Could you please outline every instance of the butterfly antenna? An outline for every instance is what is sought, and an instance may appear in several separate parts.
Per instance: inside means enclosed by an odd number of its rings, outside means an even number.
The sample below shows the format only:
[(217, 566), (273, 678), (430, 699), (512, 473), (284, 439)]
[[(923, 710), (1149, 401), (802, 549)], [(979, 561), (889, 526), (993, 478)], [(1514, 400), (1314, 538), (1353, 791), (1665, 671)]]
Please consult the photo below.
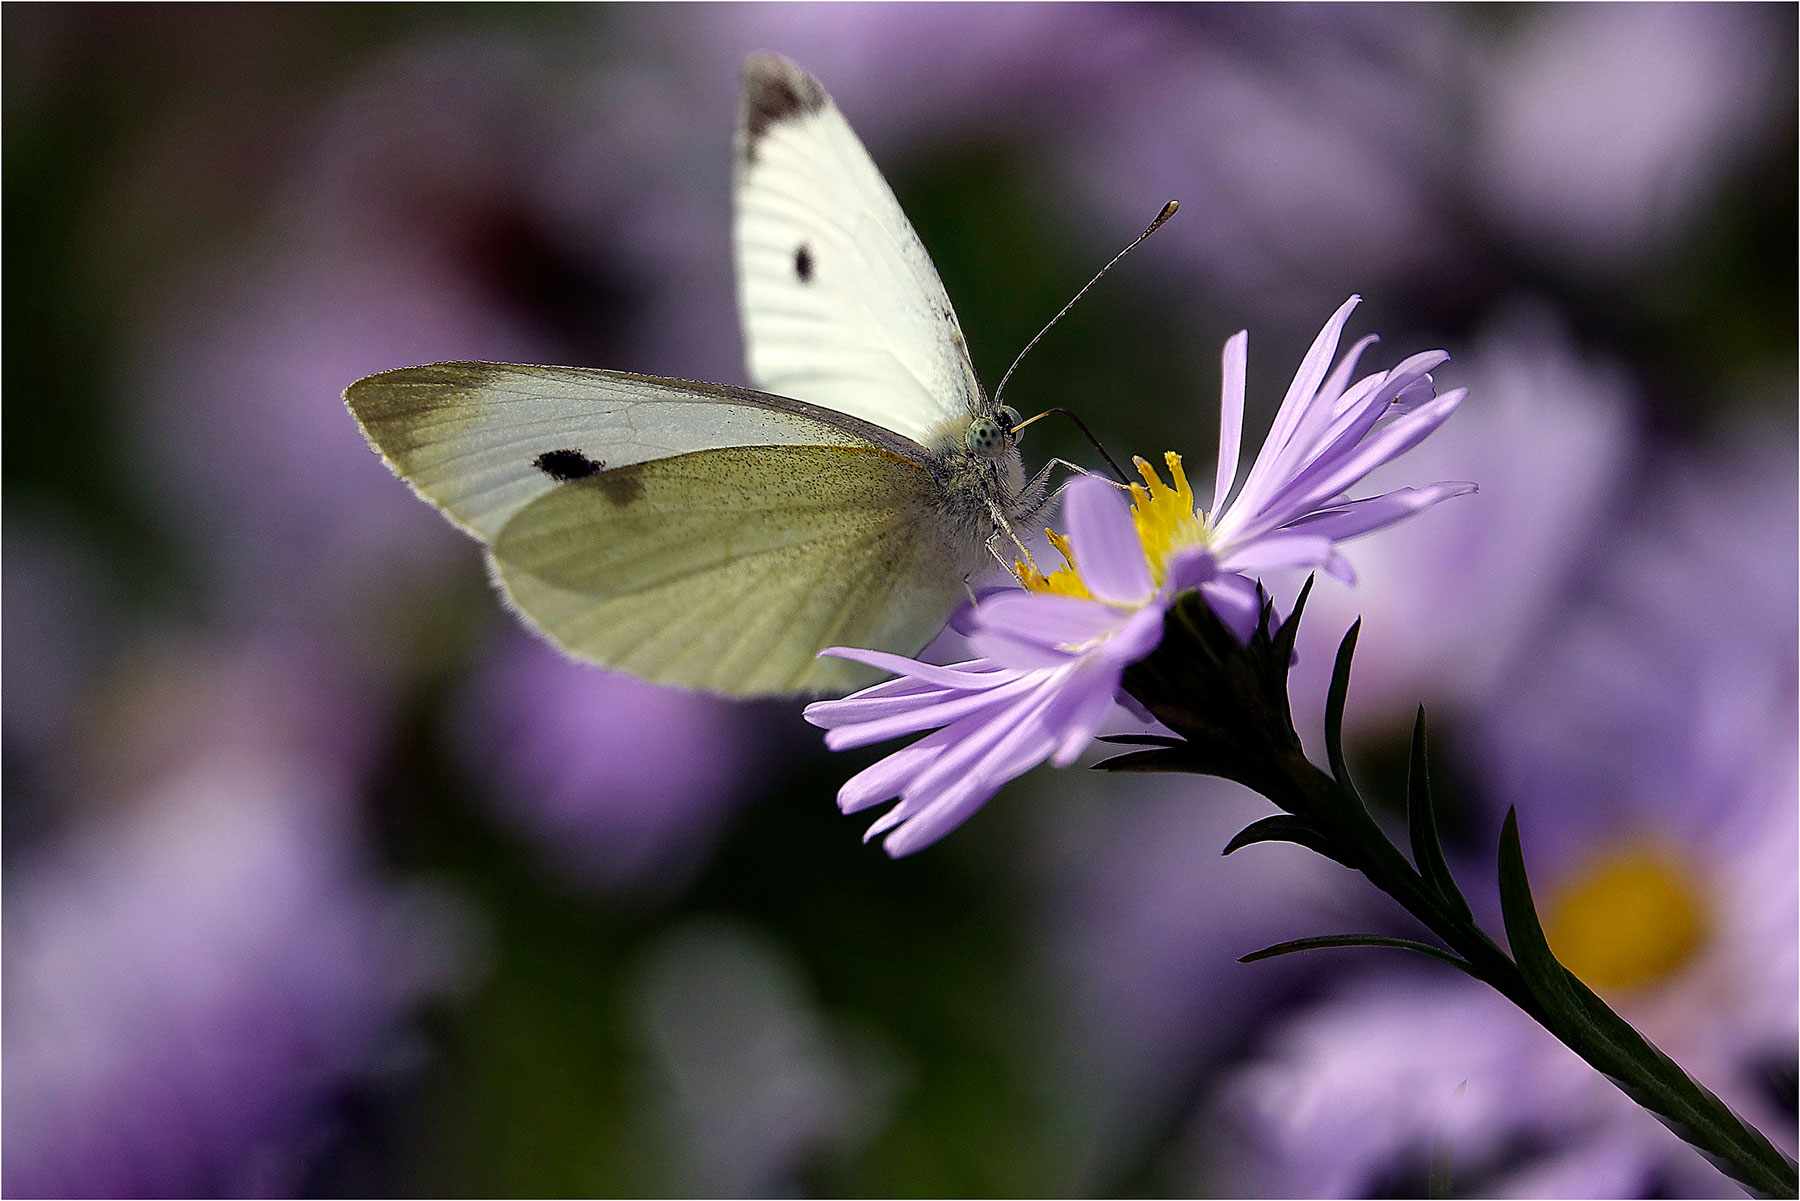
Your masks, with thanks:
[(998, 405), (1007, 382), (1025, 357), (1061, 318), (1115, 265), (1165, 223), (1178, 209), (1178, 201), (1171, 200), (1162, 209), (1158, 215), (1136, 239), (1117, 254), (1079, 291), (1023, 349), (1006, 372), (995, 391), (994, 402)]
[(1095, 448), (1111, 468), (1119, 482), (1129, 486), (1130, 480), (1099, 440), (1075, 412), (1064, 407), (1054, 406), (1028, 418), (1012, 428), (1015, 435), (1027, 426), (1053, 413), (1064, 415), (1074, 422), (1081, 432)]

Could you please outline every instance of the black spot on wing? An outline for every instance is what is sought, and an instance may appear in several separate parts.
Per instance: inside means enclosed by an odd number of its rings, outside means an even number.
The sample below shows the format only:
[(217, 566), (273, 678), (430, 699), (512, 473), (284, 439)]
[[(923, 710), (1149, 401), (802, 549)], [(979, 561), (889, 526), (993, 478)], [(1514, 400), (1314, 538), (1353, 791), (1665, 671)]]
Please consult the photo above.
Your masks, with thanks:
[(811, 283), (814, 273), (814, 260), (810, 247), (803, 243), (795, 250), (794, 263), (795, 274), (801, 283)]
[(754, 163), (756, 144), (773, 126), (796, 117), (820, 111), (827, 102), (826, 94), (816, 80), (791, 62), (770, 56), (760, 56), (749, 59), (744, 70), (743, 112), (744, 152), (747, 160)]
[(568, 482), (587, 478), (599, 473), (605, 464), (588, 458), (580, 451), (571, 449), (546, 451), (533, 460), (533, 465), (558, 482)]

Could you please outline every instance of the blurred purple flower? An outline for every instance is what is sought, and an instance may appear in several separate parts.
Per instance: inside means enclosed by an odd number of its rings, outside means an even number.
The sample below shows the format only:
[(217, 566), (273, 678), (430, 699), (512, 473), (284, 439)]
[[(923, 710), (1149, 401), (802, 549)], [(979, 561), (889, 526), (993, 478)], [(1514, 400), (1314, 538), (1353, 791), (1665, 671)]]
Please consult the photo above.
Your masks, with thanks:
[[(1594, 600), (1573, 610), (1530, 670), (1484, 713), (1476, 748), (1492, 785), (1483, 822), (1495, 826), (1505, 805), (1517, 805), (1545, 925), (1559, 954), (1663, 1050), (1791, 1153), (1796, 1144), (1791, 1095), (1782, 1101), (1771, 1078), (1791, 1077), (1800, 1030), (1795, 824), (1800, 755), (1796, 742), (1794, 470), (1791, 433), (1770, 439), (1780, 451), (1742, 449), (1724, 470), (1701, 481), (1674, 467), (1657, 474), (1679, 482), (1672, 495), (1660, 487), (1653, 524), (1623, 534), (1617, 559), (1597, 569)], [(1228, 1093), (1224, 1107), (1235, 1127), (1232, 1187), (1278, 1195), (1360, 1195), (1406, 1185), (1440, 1122), (1453, 1137), (1461, 1190), (1500, 1195), (1726, 1195), (1731, 1187), (1716, 1171), (1542, 1031), (1481, 986), (1400, 966), (1359, 984), (1277, 1036)]]
[(1061, 175), (1119, 225), (1135, 221), (1147, 202), (1174, 195), (1206, 219), (1166, 233), (1151, 260), (1169, 263), (1186, 293), (1199, 288), (1214, 304), (1256, 303), (1260, 319), (1296, 323), (1348, 278), (1399, 288), (1420, 278), (1456, 278), (1454, 264), (1467, 262), (1466, 238), (1443, 194), (1444, 163), (1454, 157), (1459, 135), (1446, 94), (1453, 95), (1470, 38), (1451, 9), (1344, 5), (1137, 7), (1116, 18), (1124, 28), (1108, 42), (1114, 69), (1061, 139)]
[(1763, 143), (1780, 135), (1782, 113), (1792, 111), (1792, 76), (1779, 68), (1792, 58), (1792, 25), (1780, 11), (1753, 6), (1676, 5), (1552, 6), (1521, 11), (1522, 22), (1471, 70), (1473, 118), (1467, 161), (1479, 185), (1471, 192), (1532, 256), (1593, 272), (1617, 273), (1635, 266), (1689, 229), (1729, 170)]
[(1195, 587), (1239, 637), (1249, 638), (1262, 604), (1254, 576), (1269, 569), (1322, 566), (1346, 578), (1351, 572), (1335, 543), (1386, 527), (1445, 499), (1473, 491), (1474, 484), (1441, 483), (1351, 500), (1346, 490), (1429, 435), (1464, 399), (1462, 389), (1436, 397), (1430, 371), (1449, 356), (1429, 351), (1350, 383), (1361, 354), (1375, 338), (1364, 338), (1333, 367), (1342, 328), (1360, 298), (1352, 297), (1336, 310), (1302, 361), (1264, 444), (1234, 498), (1244, 405), (1247, 333), (1235, 334), (1224, 349), (1219, 467), (1210, 516), (1200, 511), (1176, 454), (1165, 456), (1174, 487), (1165, 486), (1146, 462), (1137, 460), (1146, 484), (1131, 486), (1134, 508), (1127, 514), (1110, 484), (1091, 476), (1073, 480), (1063, 502), (1070, 538), (1057, 544), (1070, 565), (1048, 576), (1024, 561), (1016, 569), (1024, 591), (1003, 589), (978, 601), (967, 616), (968, 638), (977, 659), (945, 668), (886, 653), (839, 647), (822, 652), (894, 672), (900, 677), (845, 698), (808, 705), (806, 719), (826, 729), (830, 749), (847, 749), (929, 730), (936, 731), (846, 781), (838, 799), (846, 814), (900, 797), (866, 837), (894, 829), (883, 846), (896, 857), (923, 848), (961, 823), (1008, 781), (1047, 759), (1065, 767), (1079, 756), (1112, 708), (1124, 669), (1159, 644), (1165, 611), (1177, 595)]
[(467, 686), (454, 727), (455, 757), (489, 788), (501, 812), (564, 878), (605, 891), (674, 890), (689, 876), (754, 789), (763, 767), (756, 709), (708, 695), (661, 687), (571, 659), (540, 641), (510, 631)]
[[(366, 872), (353, 823), (351, 760), (320, 755), (302, 681), (277, 679), (279, 661), (253, 658), (223, 665), (224, 692), (160, 690), (145, 694), (135, 723), (152, 722), (159, 736), (123, 728), (120, 752), (139, 761), (89, 775), (113, 805), (81, 819), (56, 840), (29, 849), (8, 873), (5, 918), (4, 1186), (9, 1196), (268, 1195), (298, 1191), (333, 1130), (332, 1103), (349, 1089), (374, 1085), (403, 1068), (405, 1011), (463, 974), (459, 925), (432, 894), (385, 884)], [(235, 685), (255, 679), (266, 686), (226, 706)], [(264, 708), (285, 699), (301, 703), (277, 714)], [(133, 789), (128, 782), (147, 769), (155, 778)]]

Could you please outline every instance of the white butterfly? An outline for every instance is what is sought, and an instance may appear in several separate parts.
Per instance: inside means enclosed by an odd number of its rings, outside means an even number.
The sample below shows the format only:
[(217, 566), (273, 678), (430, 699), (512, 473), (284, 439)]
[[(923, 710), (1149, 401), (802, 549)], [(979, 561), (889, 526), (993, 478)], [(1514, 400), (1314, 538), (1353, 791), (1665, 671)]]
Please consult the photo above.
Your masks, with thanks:
[(938, 632), (987, 555), (987, 544), (1037, 493), (1023, 478), (1013, 411), (993, 402), (978, 384), (956, 316), (925, 250), (866, 151), (819, 83), (791, 62), (759, 56), (746, 63), (737, 145), (735, 243), (739, 296), (752, 378), (768, 392), (595, 369), (459, 362), (388, 371), (354, 382), (344, 396), (365, 435), (397, 475), (487, 546), (491, 574), (520, 615), (572, 655), (654, 681), (740, 695), (841, 692), (865, 680), (865, 668), (815, 653), (834, 644), (915, 653)]

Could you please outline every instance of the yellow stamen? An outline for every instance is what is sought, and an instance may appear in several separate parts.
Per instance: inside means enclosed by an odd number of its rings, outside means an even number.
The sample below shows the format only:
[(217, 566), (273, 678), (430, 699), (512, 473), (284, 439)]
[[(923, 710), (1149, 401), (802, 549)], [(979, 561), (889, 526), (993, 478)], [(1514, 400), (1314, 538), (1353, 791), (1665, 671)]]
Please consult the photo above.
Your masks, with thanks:
[(1152, 465), (1142, 458), (1134, 458), (1134, 464), (1147, 483), (1143, 486), (1133, 485), (1133, 516), (1153, 577), (1160, 583), (1165, 578), (1167, 562), (1177, 552), (1207, 542), (1208, 532), (1204, 516), (1197, 510), (1194, 496), (1178, 454), (1167, 451), (1164, 458), (1173, 486), (1164, 484)]
[(1015, 564), (1015, 575), (1023, 586), (1030, 590), (1091, 599), (1091, 594), (1075, 568), (1068, 539), (1054, 530), (1046, 529), (1046, 533), (1052, 545), (1063, 558), (1065, 566), (1045, 575), (1034, 565), (1017, 560)]
[(1546, 936), (1557, 957), (1579, 978), (1604, 996), (1614, 997), (1656, 984), (1675, 974), (1703, 947), (1708, 936), (1709, 917), (1700, 887), (1688, 865), (1667, 847), (1641, 843), (1595, 856), (1554, 898), (1547, 910)]
[[(1133, 460), (1145, 483), (1129, 483), (1134, 524), (1154, 580), (1160, 585), (1166, 577), (1167, 561), (1178, 551), (1207, 543), (1208, 533), (1205, 516), (1196, 509), (1195, 498), (1178, 454), (1166, 451), (1163, 462), (1173, 484), (1165, 484), (1152, 465), (1139, 456)], [(1022, 561), (1015, 563), (1015, 575), (1023, 586), (1032, 590), (1087, 598), (1092, 595), (1081, 578), (1067, 539), (1053, 530), (1046, 531), (1051, 541), (1064, 559), (1067, 566), (1045, 575), (1035, 565)]]

